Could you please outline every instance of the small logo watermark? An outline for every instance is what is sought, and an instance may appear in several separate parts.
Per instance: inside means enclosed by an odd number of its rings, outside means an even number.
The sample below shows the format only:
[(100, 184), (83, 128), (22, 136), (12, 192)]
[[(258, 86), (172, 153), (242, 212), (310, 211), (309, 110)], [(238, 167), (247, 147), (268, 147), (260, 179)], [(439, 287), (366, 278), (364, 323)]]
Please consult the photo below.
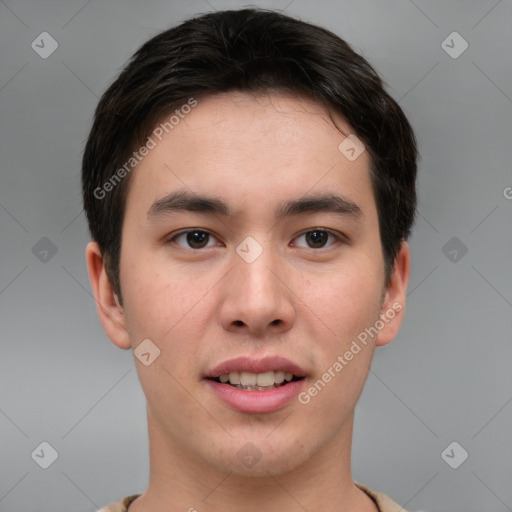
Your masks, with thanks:
[(43, 469), (46, 469), (52, 465), (56, 461), (58, 457), (58, 453), (48, 442), (44, 441), (45, 442), (40, 443), (31, 454), (32, 459)]
[(441, 44), (442, 49), (453, 59), (456, 59), (462, 55), (466, 51), (468, 47), (468, 43), (458, 32), (454, 31), (455, 32), (450, 33), (446, 38)]
[(262, 455), (261, 451), (252, 443), (248, 442), (238, 451), (237, 455), (239, 459), (246, 467), (251, 468), (261, 459)]
[(51, 240), (46, 237), (42, 237), (32, 248), (32, 252), (41, 262), (45, 263), (49, 261), (57, 252), (57, 247)]
[(442, 253), (453, 263), (458, 263), (464, 256), (468, 251), (468, 247), (458, 238), (454, 236), (442, 247)]
[(457, 442), (453, 441), (443, 450), (441, 454), (441, 458), (453, 469), (457, 469), (465, 462), (469, 455), (467, 451)]
[(248, 263), (252, 263), (261, 255), (263, 251), (263, 247), (252, 237), (248, 236), (236, 247), (236, 251), (238, 255)]
[(143, 365), (148, 366), (152, 364), (160, 355), (161, 351), (150, 339), (145, 339), (134, 349), (134, 353), (135, 357), (141, 361)]
[(31, 46), (32, 48), (41, 58), (46, 59), (50, 57), (57, 49), (59, 45), (57, 41), (47, 32), (42, 32), (32, 41)]
[(365, 147), (362, 141), (354, 134), (349, 134), (338, 146), (339, 151), (350, 161), (354, 161), (365, 151)]

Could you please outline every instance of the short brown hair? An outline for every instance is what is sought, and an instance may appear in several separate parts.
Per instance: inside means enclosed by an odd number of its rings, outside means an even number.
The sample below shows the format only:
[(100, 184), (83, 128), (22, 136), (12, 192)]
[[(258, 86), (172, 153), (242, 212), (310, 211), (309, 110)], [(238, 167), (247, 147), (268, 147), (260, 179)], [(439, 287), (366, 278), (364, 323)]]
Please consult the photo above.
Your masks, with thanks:
[(256, 9), (243, 9), (214, 12), (195, 17), (150, 39), (134, 55), (125, 68), (100, 99), (83, 155), (82, 174), (83, 202), (92, 237), (98, 244), (104, 259), (107, 274), (117, 295), (122, 301), (119, 277), (122, 224), (130, 177), (129, 173), (120, 171), (162, 118), (192, 99), (234, 90), (250, 92), (283, 91), (306, 95), (341, 114), (348, 122), (365, 145), (371, 159), (371, 177), (379, 218), (379, 226), (387, 280), (391, 275), (394, 262), (402, 241), (408, 238), (415, 218), (416, 198), (417, 145), (414, 133), (401, 108), (384, 89), (382, 80), (366, 60), (352, 49), (346, 42), (328, 30), (270, 10)]

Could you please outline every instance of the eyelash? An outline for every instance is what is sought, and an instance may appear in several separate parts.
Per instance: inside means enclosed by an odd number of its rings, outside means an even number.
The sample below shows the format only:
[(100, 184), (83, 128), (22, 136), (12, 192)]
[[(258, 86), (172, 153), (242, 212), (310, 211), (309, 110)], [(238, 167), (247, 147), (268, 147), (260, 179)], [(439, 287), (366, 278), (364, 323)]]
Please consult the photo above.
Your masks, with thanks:
[[(166, 244), (174, 243), (187, 250), (198, 251), (212, 247), (191, 248), (193, 247), (184, 247), (177, 243), (176, 239), (183, 235), (193, 232), (204, 233), (211, 237), (215, 238), (215, 235), (208, 230), (196, 228), (189, 229), (186, 229), (172, 235), (166, 240)], [(304, 231), (296, 236), (293, 240), (308, 234), (309, 233), (317, 232), (326, 233), (334, 238), (335, 242), (348, 243), (347, 237), (341, 233), (332, 230), (321, 228), (311, 228), (306, 231)], [(332, 246), (332, 244), (318, 248), (305, 247), (314, 251), (318, 251)]]

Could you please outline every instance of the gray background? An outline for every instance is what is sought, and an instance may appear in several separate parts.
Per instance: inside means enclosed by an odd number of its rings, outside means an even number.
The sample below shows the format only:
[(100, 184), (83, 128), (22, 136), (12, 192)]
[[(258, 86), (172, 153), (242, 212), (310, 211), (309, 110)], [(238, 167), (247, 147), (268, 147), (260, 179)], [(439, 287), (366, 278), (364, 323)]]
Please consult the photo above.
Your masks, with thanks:
[[(508, 0), (457, 1), (427, 0), (318, 1), (285, 0), (251, 4), (275, 8), (327, 27), (346, 39), (376, 67), (412, 122), (420, 141), (419, 216), (412, 239), (412, 271), (405, 324), (394, 343), (378, 350), (356, 416), (353, 462), (354, 479), (387, 493), (407, 509), (430, 511), (499, 512), (512, 511), (512, 342), (512, 187), (511, 157), (512, 91), (510, 60), (512, 52), (512, 2)], [(107, 1), (92, 0), (44, 1), (0, 0), (0, 233), (1, 237), (0, 296), (1, 355), (0, 360), (0, 510), (8, 512), (92, 511), (123, 496), (145, 490), (149, 468), (144, 395), (140, 389), (131, 352), (118, 349), (106, 339), (97, 317), (86, 272), (84, 249), (89, 238), (81, 205), (79, 176), (82, 151), (97, 100), (135, 49), (150, 37), (193, 14), (247, 5), (240, 1)], [(49, 32), (60, 46), (45, 60), (30, 47), (42, 31)], [(458, 469), (452, 469), (440, 455), (455, 440), (470, 456)], [(457, 58), (450, 57), (441, 43), (456, 30), (470, 46)], [(35, 463), (51, 456), (30, 457), (44, 440), (58, 452), (58, 459), (46, 470)], [(461, 40), (448, 40), (452, 53), (461, 49)], [(460, 459), (461, 447), (449, 452), (452, 463)], [(46, 236), (58, 251), (43, 253), (49, 246)]]

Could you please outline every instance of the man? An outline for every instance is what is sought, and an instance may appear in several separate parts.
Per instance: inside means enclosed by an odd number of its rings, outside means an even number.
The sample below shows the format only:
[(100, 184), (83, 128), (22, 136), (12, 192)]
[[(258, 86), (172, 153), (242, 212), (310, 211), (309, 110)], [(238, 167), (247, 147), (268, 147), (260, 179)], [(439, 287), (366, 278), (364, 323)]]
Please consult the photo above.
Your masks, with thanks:
[(402, 321), (409, 273), (408, 237), (415, 217), (417, 148), (413, 131), (399, 106), (384, 90), (377, 73), (341, 39), (326, 30), (271, 11), (246, 9), (205, 14), (160, 34), (143, 45), (100, 100), (83, 158), (83, 200), (93, 240), (86, 248), (88, 270), (102, 325), (111, 341), (120, 348), (134, 350), (136, 368), (146, 397), (150, 448), (150, 480), (146, 493), (126, 497), (101, 511), (296, 511), (383, 512), (403, 510), (391, 499), (351, 480), (351, 447), (354, 410), (368, 374), (375, 347), (385, 345), (395, 337)]

